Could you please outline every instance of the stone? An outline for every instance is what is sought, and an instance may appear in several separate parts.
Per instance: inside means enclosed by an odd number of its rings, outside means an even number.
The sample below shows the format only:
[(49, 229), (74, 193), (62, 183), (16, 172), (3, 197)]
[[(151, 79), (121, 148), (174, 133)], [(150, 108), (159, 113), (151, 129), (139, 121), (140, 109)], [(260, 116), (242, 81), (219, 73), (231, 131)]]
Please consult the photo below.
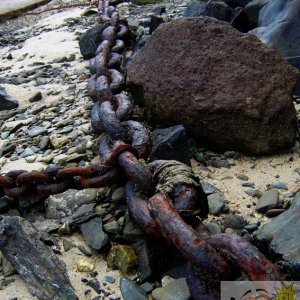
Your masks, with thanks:
[(65, 252), (67, 252), (73, 248), (76, 247), (76, 244), (73, 242), (69, 240), (65, 239), (63, 239), (63, 247)]
[(120, 271), (124, 274), (130, 274), (134, 269), (137, 263), (137, 257), (135, 253), (134, 249), (132, 246), (124, 245), (116, 245), (111, 248), (111, 249), (107, 257), (107, 261), (108, 267), (112, 269), (116, 269)]
[(257, 198), (261, 197), (262, 194), (260, 190), (256, 189), (250, 189), (243, 191), (248, 195), (252, 197), (257, 197)]
[(163, 287), (155, 289), (152, 293), (153, 300), (182, 300), (189, 300), (191, 296), (185, 278), (180, 278), (172, 281), (167, 285)]
[(104, 279), (106, 283), (107, 282), (112, 284), (115, 283), (116, 280), (114, 276), (110, 275), (106, 275)]
[(31, 148), (27, 147), (29, 148), (27, 148), (22, 152), (20, 156), (21, 158), (25, 158), (29, 156), (34, 155), (34, 153)]
[(150, 156), (150, 161), (159, 160), (176, 160), (188, 165), (190, 165), (190, 160), (188, 151), (187, 138), (186, 132), (184, 126), (180, 125), (162, 129), (157, 129), (152, 132), (152, 144), (153, 142), (152, 150)]
[(259, 15), (260, 10), (267, 4), (272, 0), (252, 0), (246, 5), (244, 10), (248, 18), (248, 20), (251, 26), (253, 26), (253, 28), (257, 26)]
[(14, 275), (16, 272), (15, 268), (14, 268), (8, 260), (4, 257), (2, 259), (2, 263), (3, 273), (5, 277), (8, 277)]
[(208, 195), (216, 193), (220, 193), (220, 190), (216, 187), (208, 182), (203, 180), (200, 180), (201, 185), (203, 190), (206, 195)]
[(113, 202), (118, 201), (124, 198), (124, 187), (122, 186), (114, 190), (111, 196), (111, 199)]
[(92, 288), (99, 294), (100, 294), (102, 290), (100, 286), (100, 282), (96, 279), (91, 279), (93, 280), (89, 280), (86, 284), (88, 286)]
[(41, 299), (77, 299), (76, 295), (68, 277), (65, 265), (58, 259), (49, 246), (42, 241), (49, 242), (47, 234), (42, 234), (28, 221), (19, 217), (11, 217), (5, 216), (0, 221), (0, 249), (2, 252), (25, 282), (28, 289), (32, 296)]
[(43, 136), (40, 141), (38, 146), (39, 146), (40, 149), (44, 150), (48, 147), (50, 140), (48, 136)]
[(245, 226), (244, 229), (248, 231), (247, 232), (251, 234), (252, 233), (258, 229), (258, 224), (254, 223), (255, 224), (250, 224)]
[(277, 207), (279, 200), (279, 195), (277, 190), (275, 189), (271, 189), (263, 193), (256, 206), (256, 211), (262, 213), (263, 213), (270, 209), (275, 208)]
[(222, 233), (221, 228), (218, 224), (214, 223), (209, 223), (204, 226), (209, 230), (210, 233), (214, 234), (218, 234)]
[(65, 136), (63, 137), (50, 136), (50, 142), (51, 144), (55, 149), (60, 148), (67, 144), (69, 141), (70, 140), (66, 137)]
[(5, 110), (10, 110), (18, 107), (19, 106), (18, 101), (14, 99), (10, 96), (9, 96), (4, 88), (0, 87), (0, 111)]
[(95, 56), (95, 53), (98, 47), (102, 40), (101, 35), (103, 30), (103, 26), (99, 24), (97, 24), (88, 30), (83, 34), (80, 36), (79, 41), (80, 52), (85, 59), (89, 59)]
[(108, 237), (106, 233), (103, 231), (102, 226), (102, 219), (100, 218), (95, 218), (93, 219), (92, 219), (87, 222), (80, 225), (80, 229), (86, 243), (94, 250), (99, 251), (102, 247), (106, 245), (108, 241)]
[(230, 7), (222, 0), (210, 0), (206, 2), (203, 1), (191, 3), (186, 9), (183, 14), (183, 17), (187, 18), (188, 17), (192, 17), (207, 16), (215, 18), (221, 21), (230, 22), (233, 18), (235, 14), (235, 11)]
[(140, 286), (147, 294), (151, 292), (151, 290), (152, 292), (154, 288), (153, 285), (148, 282), (146, 282), (141, 285)]
[(31, 96), (28, 100), (30, 103), (36, 102), (42, 99), (43, 97), (41, 92), (39, 91), (37, 92)]
[(222, 225), (226, 228), (228, 228), (236, 230), (241, 230), (247, 225), (247, 221), (241, 216), (237, 215), (227, 215), (229, 216), (225, 216), (225, 217), (222, 221)]
[(144, 290), (131, 280), (130, 279), (125, 277), (121, 277), (120, 282), (120, 288), (122, 296), (124, 300), (146, 300), (148, 299), (146, 294)]
[(209, 208), (209, 213), (215, 215), (219, 215), (222, 210), (224, 206), (225, 205), (224, 200), (220, 195), (219, 193), (215, 193), (217, 194), (212, 194), (207, 196)]
[(95, 269), (95, 265), (94, 264), (89, 262), (88, 260), (81, 258), (77, 263), (77, 270), (80, 272), (91, 272)]
[(27, 156), (25, 159), (27, 163), (32, 163), (36, 161), (37, 157), (37, 155), (30, 155), (32, 156)]
[(241, 180), (244, 181), (245, 181), (249, 180), (248, 176), (247, 176), (244, 174), (237, 174), (236, 177)]
[(120, 230), (118, 222), (115, 220), (112, 221), (107, 223), (103, 226), (103, 227), (105, 231), (106, 232), (110, 234), (117, 234)]
[(291, 57), (300, 56), (300, 33), (299, 29), (300, 23), (300, 0), (275, 0), (271, 1), (261, 9), (258, 22), (258, 27), (251, 31), (251, 33), (257, 36), (263, 43), (276, 50), (284, 57)]
[(299, 213), (300, 207), (300, 193), (297, 193), (294, 199), (290, 208), (286, 211), (271, 220), (260, 228), (255, 234), (257, 245), (265, 249), (271, 250), (274, 254), (278, 255), (288, 262), (292, 264), (300, 264), (300, 254), (299, 250), (300, 244), (300, 233), (299, 229), (300, 223)]
[(274, 188), (284, 190), (288, 190), (288, 187), (286, 183), (282, 182), (278, 182), (274, 184), (273, 187)]
[(270, 218), (272, 218), (277, 216), (284, 212), (285, 210), (281, 208), (276, 208), (278, 209), (270, 209), (266, 211), (266, 216)]
[(78, 245), (77, 247), (81, 252), (82, 253), (87, 256), (90, 257), (92, 256), (92, 252), (88, 249), (82, 245)]
[(169, 126), (176, 124), (183, 124), (188, 132), (197, 139), (220, 151), (233, 150), (255, 155), (268, 153), (293, 145), (295, 140), (295, 131), (296, 117), (291, 96), (293, 87), (300, 74), (274, 51), (266, 47), (253, 36), (241, 33), (230, 27), (230, 25), (208, 17), (198, 17), (175, 20), (159, 26), (145, 45), (132, 59), (127, 71), (127, 83), (136, 101), (145, 107), (147, 119), (154, 127)]
[(36, 126), (32, 128), (27, 132), (30, 137), (35, 137), (42, 134), (47, 132), (47, 128), (39, 126)]

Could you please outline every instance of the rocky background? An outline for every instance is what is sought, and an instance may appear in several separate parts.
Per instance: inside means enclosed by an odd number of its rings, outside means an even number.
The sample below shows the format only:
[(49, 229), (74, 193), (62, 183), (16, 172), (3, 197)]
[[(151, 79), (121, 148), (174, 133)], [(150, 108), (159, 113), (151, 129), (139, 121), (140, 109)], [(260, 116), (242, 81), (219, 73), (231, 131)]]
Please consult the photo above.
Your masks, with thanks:
[[(191, 165), (194, 171), (200, 178), (209, 203), (209, 216), (204, 222), (212, 233), (226, 232), (241, 235), (255, 244), (270, 258), (274, 260), (287, 279), (298, 279), (300, 275), (299, 230), (300, 180), (298, 130), (297, 123), (300, 99), (299, 76), (299, 1), (255, 0), (199, 1), (195, 2), (136, 0), (117, 4), (118, 10), (128, 21), (132, 33), (131, 42), (135, 49), (127, 51), (122, 67), (127, 70), (127, 84), (138, 105), (134, 111), (134, 118), (145, 122), (152, 132), (153, 148), (150, 159), (175, 159)], [(97, 157), (99, 138), (90, 125), (90, 110), (93, 104), (86, 92), (86, 80), (90, 75), (88, 59), (96, 52), (91, 41), (98, 43), (101, 30), (97, 24), (96, 10), (83, 8), (73, 8), (51, 12), (38, 16), (25, 16), (0, 23), (1, 64), (0, 69), (0, 158), (1, 174), (13, 169), (42, 170), (49, 164), (64, 166), (83, 166), (99, 162)], [(126, 205), (123, 184), (119, 183), (104, 189), (71, 190), (48, 198), (44, 204), (39, 203), (39, 195), (21, 198), (18, 207), (11, 207), (5, 196), (0, 198), (0, 211), (12, 216), (12, 225), (1, 221), (1, 233), (6, 227), (20, 235), (19, 225), (24, 227), (25, 236), (46, 234), (47, 246), (39, 244), (41, 248), (50, 246), (49, 258), (53, 254), (65, 263), (60, 268), (70, 280), (78, 299), (158, 299), (189, 299), (190, 295), (185, 280), (185, 261), (176, 251), (162, 241), (151, 240), (131, 221)], [(30, 286), (30, 278), (24, 282), (16, 272), (18, 265), (12, 266), (2, 254), (1, 258), (0, 299), (33, 299), (26, 287)], [(18, 255), (30, 258), (30, 253), (21, 247)], [(68, 2), (55, 0), (43, 7), (53, 6)], [(23, 217), (28, 221), (20, 221), (19, 216)]]

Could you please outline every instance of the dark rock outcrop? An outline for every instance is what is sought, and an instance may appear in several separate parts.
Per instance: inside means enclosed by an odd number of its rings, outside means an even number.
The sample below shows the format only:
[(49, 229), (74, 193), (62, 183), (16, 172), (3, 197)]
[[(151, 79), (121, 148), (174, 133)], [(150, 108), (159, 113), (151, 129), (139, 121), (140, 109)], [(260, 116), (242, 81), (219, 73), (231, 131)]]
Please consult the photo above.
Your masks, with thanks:
[(145, 104), (148, 120), (156, 126), (170, 126), (177, 123), (183, 124), (189, 133), (200, 140), (220, 151), (235, 150), (251, 154), (265, 154), (293, 145), (295, 138), (296, 116), (291, 97), (294, 84), (299, 76), (298, 72), (278, 55), (275, 51), (264, 46), (256, 37), (236, 31), (230, 25), (208, 17), (198, 17), (179, 20), (160, 25), (146, 44), (133, 58), (128, 68), (127, 83), (138, 103)]
[(259, 14), (260, 10), (267, 4), (271, 1), (269, 0), (254, 0), (250, 2), (245, 6), (245, 10), (244, 10), (248, 18), (248, 20), (251, 25), (251, 26), (256, 27), (258, 22)]
[(12, 97), (7, 94), (4, 88), (0, 87), (0, 111), (4, 110), (8, 110), (16, 108), (19, 106), (18, 102), (12, 98)]
[(300, 56), (300, 0), (275, 0), (271, 1), (261, 9), (258, 22), (258, 27), (252, 31), (261, 41), (270, 47), (277, 50), (283, 57), (287, 57)]

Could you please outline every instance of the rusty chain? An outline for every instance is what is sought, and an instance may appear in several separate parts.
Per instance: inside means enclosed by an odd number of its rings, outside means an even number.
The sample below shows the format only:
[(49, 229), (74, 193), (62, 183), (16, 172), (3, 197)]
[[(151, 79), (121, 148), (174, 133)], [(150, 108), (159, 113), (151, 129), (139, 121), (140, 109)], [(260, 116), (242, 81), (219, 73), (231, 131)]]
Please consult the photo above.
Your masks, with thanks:
[[(133, 102), (125, 91), (125, 77), (121, 70), (122, 56), (126, 47), (125, 42), (129, 33), (126, 21), (120, 19), (119, 15), (108, 0), (100, 0), (98, 4), (99, 22), (103, 24), (102, 41), (98, 47), (94, 58), (90, 59), (90, 70), (93, 75), (88, 81), (87, 87), (89, 96), (93, 99), (94, 105), (91, 111), (91, 122), (95, 133), (102, 134), (100, 142), (99, 153), (101, 164), (87, 167), (58, 168), (54, 166), (49, 166), (42, 172), (11, 171), (4, 176), (0, 176), (0, 186), (3, 194), (13, 201), (28, 193), (40, 193), (44, 198), (52, 194), (60, 193), (70, 188), (77, 189), (82, 189), (90, 187), (100, 187), (109, 185), (125, 174), (129, 180), (125, 188), (125, 193), (129, 210), (133, 219), (145, 232), (157, 238), (164, 238), (170, 242), (181, 252), (188, 262), (187, 280), (193, 299), (219, 299), (220, 287), (220, 280), (234, 280), (242, 273), (246, 274), (249, 280), (264, 281), (278, 280), (280, 278), (273, 264), (269, 261), (250, 243), (238, 236), (225, 234), (210, 235), (199, 218), (194, 217), (192, 223), (186, 215), (196, 210), (200, 216), (205, 217), (207, 213), (206, 200), (202, 188), (193, 181), (186, 183), (175, 184), (170, 191), (157, 189), (156, 185), (163, 169), (168, 176), (173, 173), (168, 171), (169, 163), (165, 161), (155, 161), (147, 165), (141, 161), (148, 158), (151, 146), (149, 131), (140, 123), (130, 119), (133, 108)], [(188, 167), (179, 166), (184, 174)]]

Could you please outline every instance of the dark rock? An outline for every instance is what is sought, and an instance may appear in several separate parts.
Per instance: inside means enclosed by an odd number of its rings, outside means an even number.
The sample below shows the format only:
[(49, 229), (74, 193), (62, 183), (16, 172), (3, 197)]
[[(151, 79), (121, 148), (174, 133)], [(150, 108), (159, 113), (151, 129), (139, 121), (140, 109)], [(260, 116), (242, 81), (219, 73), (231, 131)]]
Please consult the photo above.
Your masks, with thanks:
[(84, 223), (80, 225), (80, 229), (85, 241), (92, 249), (97, 251), (101, 249), (104, 245), (105, 246), (108, 241), (108, 237), (106, 233), (103, 232), (102, 225), (102, 219), (100, 218), (95, 218), (85, 223)]
[(245, 230), (251, 234), (252, 233), (258, 229), (258, 224), (250, 224), (246, 226), (245, 225)]
[[(271, 249), (272, 252), (281, 256), (285, 260), (293, 264), (300, 262), (300, 254), (299, 250), (300, 244), (300, 233), (299, 229), (300, 223), (299, 213), (300, 207), (300, 193), (297, 193), (294, 199), (290, 208), (286, 211), (273, 219), (263, 226), (257, 231), (255, 235), (259, 246), (267, 249)], [(298, 276), (300, 275), (299, 271)]]
[(241, 33), (224, 23), (208, 17), (201, 17), (176, 20), (159, 26), (144, 47), (133, 58), (128, 70), (127, 82), (136, 100), (145, 105), (148, 120), (156, 126), (167, 126), (180, 123), (195, 137), (220, 151), (237, 150), (251, 154), (260, 154), (272, 152), (279, 149), (293, 145), (295, 140), (296, 116), (291, 97), (292, 89), (299, 75), (294, 69), (275, 52), (261, 44), (255, 37)]
[(89, 59), (95, 56), (95, 53), (98, 47), (102, 40), (101, 35), (103, 30), (103, 26), (99, 24), (97, 24), (80, 36), (79, 43), (80, 51), (82, 55), (85, 59)]
[(242, 32), (246, 33), (253, 28), (250, 23), (246, 14), (243, 9), (239, 9), (236, 14), (232, 19), (230, 22), (231, 25), (238, 30)]
[(233, 8), (240, 7), (245, 7), (248, 3), (252, 1), (253, 0), (224, 0), (225, 3), (229, 6)]
[(47, 128), (39, 126), (36, 126), (32, 128), (27, 132), (30, 137), (35, 137), (42, 134), (47, 132)]
[(279, 215), (285, 211), (284, 209), (279, 209), (279, 208), (277, 209), (270, 209), (266, 211), (266, 216), (272, 218), (270, 217), (275, 217)]
[(185, 300), (189, 300), (191, 296), (185, 278), (179, 278), (181, 279), (176, 279), (170, 282), (170, 283), (163, 287), (155, 289), (152, 293), (153, 300), (164, 300), (168, 299)]
[(183, 17), (187, 18), (188, 17), (192, 17), (207, 16), (215, 18), (222, 21), (229, 22), (232, 20), (235, 14), (235, 11), (231, 8), (222, 0), (209, 0), (207, 3), (203, 1), (199, 2), (193, 3), (187, 7), (187, 8), (183, 14)]
[(181, 125), (171, 127), (162, 129), (157, 129), (153, 131), (152, 136), (152, 140), (153, 144), (152, 151), (150, 155), (150, 161), (159, 160), (159, 159), (166, 160), (176, 160), (186, 164), (190, 166), (190, 160), (188, 151), (187, 138), (185, 128)]
[(248, 20), (250, 24), (253, 28), (257, 26), (259, 15), (260, 10), (267, 4), (272, 0), (252, 0), (246, 5), (244, 10), (248, 18)]
[(124, 300), (146, 300), (148, 299), (146, 294), (144, 290), (131, 280), (125, 277), (122, 277), (120, 280), (120, 289)]
[(102, 290), (100, 286), (100, 282), (96, 279), (91, 279), (93, 280), (89, 280), (86, 284), (88, 286), (92, 288), (99, 294), (100, 294)]
[(274, 0), (271, 1), (261, 9), (258, 22), (258, 28), (254, 29), (251, 33), (256, 35), (260, 40), (270, 47), (277, 50), (283, 57), (291, 57), (300, 56), (300, 33), (299, 29), (300, 23), (300, 0)]
[(274, 188), (284, 190), (288, 190), (288, 187), (286, 183), (282, 182), (278, 182), (274, 184), (273, 187)]
[(278, 191), (275, 189), (271, 189), (263, 193), (256, 206), (256, 211), (262, 213), (263, 213), (270, 209), (275, 208), (277, 207), (279, 199)]
[(92, 252), (82, 245), (78, 245), (77, 248), (85, 255), (89, 257), (93, 256), (92, 255)]
[(96, 271), (92, 271), (90, 274), (91, 277), (96, 278), (94, 277), (98, 276), (98, 272)]
[(206, 181), (201, 180), (200, 182), (203, 190), (206, 195), (208, 195), (216, 193), (220, 193), (220, 190), (218, 188)]
[(228, 215), (227, 217), (226, 215), (222, 221), (222, 225), (226, 228), (230, 228), (236, 230), (241, 230), (247, 225), (247, 221), (241, 216), (237, 215)]
[(152, 34), (160, 24), (164, 23), (163, 18), (161, 16), (153, 15), (155, 16), (151, 16), (150, 24), (149, 25), (149, 34)]
[(242, 185), (244, 187), (249, 187), (254, 188), (255, 187), (255, 183), (253, 182), (243, 182)]
[(13, 109), (18, 107), (19, 105), (17, 101), (7, 94), (4, 88), (0, 87), (0, 111), (4, 110), (8, 110)]
[(70, 282), (64, 265), (41, 240), (41, 234), (27, 221), (18, 217), (3, 217), (0, 222), (0, 249), (4, 255), (10, 262), (25, 282), (30, 293), (40, 299), (65, 299), (72, 300), (77, 299), (72, 286)]
[(73, 242), (69, 240), (65, 239), (63, 239), (63, 247), (65, 252), (67, 252), (74, 247), (76, 247), (76, 244)]
[(209, 230), (209, 232), (213, 234), (217, 234), (222, 233), (221, 227), (218, 224), (214, 223), (209, 223), (204, 226)]
[(228, 168), (228, 170), (231, 166), (231, 165), (227, 160), (223, 160), (215, 159), (216, 160), (212, 160), (210, 163), (213, 167), (218, 168)]
[(36, 102), (42, 99), (43, 97), (42, 98), (42, 93), (39, 91), (37, 92), (27, 100), (31, 103)]
[(147, 294), (151, 292), (154, 288), (153, 285), (148, 282), (146, 282), (141, 285), (140, 286)]
[(143, 282), (151, 277), (152, 273), (151, 260), (151, 256), (148, 249), (147, 242), (143, 240), (141, 240), (134, 244), (135, 251), (137, 255), (138, 260), (137, 269), (137, 273), (140, 281)]
[(209, 209), (209, 213), (215, 215), (219, 215), (222, 210), (224, 206), (224, 199), (219, 195), (221, 194), (215, 193), (217, 194), (212, 194), (207, 197), (208, 201)]

